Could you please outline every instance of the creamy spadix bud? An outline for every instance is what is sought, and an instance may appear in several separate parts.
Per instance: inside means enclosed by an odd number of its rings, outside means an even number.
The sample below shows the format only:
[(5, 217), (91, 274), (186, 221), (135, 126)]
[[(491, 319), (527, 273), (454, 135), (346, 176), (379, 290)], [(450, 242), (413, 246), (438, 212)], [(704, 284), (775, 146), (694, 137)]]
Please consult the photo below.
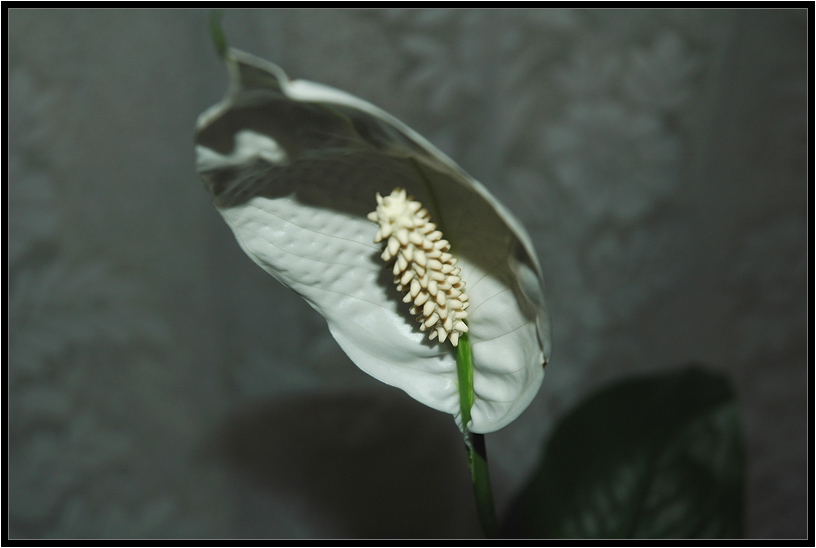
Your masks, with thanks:
[(413, 304), (409, 312), (416, 315), (422, 331), (429, 330), (429, 339), (438, 338), (441, 343), (449, 338), (453, 346), (457, 346), (461, 334), (468, 331), (465, 321), (469, 304), (464, 282), (458, 275), (462, 272), (456, 266), (457, 260), (449, 253), (450, 243), (444, 239), (434, 223), (430, 222), (430, 215), (421, 203), (410, 198), (404, 189), (397, 188), (388, 196), (384, 197), (377, 193), (377, 209), (368, 215), (369, 219), (378, 223), (380, 227), (374, 238), (375, 243), (386, 242), (381, 258), (387, 263), (393, 261), (392, 271), (397, 289), (405, 294), (403, 302)]

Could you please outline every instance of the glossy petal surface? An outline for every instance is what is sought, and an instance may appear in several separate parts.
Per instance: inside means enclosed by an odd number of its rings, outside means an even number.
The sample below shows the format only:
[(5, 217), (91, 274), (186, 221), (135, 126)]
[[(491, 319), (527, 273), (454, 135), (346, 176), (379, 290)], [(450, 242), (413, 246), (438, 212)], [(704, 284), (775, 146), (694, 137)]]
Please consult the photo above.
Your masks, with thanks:
[(470, 429), (478, 434), (497, 430), (516, 418), (537, 394), (550, 348), (550, 328), (539, 267), (528, 236), (518, 221), (479, 184), (422, 137), (380, 109), (344, 92), (306, 81), (289, 81), (277, 66), (234, 49), (226, 57), (231, 79), (227, 97), (199, 117), (196, 138), (198, 171), (219, 210), (248, 256), (283, 284), (294, 290), (326, 318), (330, 331), (342, 348), (361, 369), (387, 384), (399, 387), (421, 403), (459, 417), (455, 353), (450, 344), (428, 341), (394, 287), (391, 271), (380, 261), (381, 246), (372, 242), (379, 226), (365, 217), (376, 205), (375, 196), (401, 186), (427, 207), (457, 256), (470, 298), (469, 336), (473, 348), (475, 401)]

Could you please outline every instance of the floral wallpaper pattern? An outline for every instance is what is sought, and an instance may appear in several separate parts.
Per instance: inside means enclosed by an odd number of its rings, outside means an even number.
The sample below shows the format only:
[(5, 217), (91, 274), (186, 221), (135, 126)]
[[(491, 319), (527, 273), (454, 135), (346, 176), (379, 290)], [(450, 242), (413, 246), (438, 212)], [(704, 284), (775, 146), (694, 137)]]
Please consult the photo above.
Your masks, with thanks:
[[(357, 371), (331, 339), (320, 317), (243, 257), (195, 178), (191, 135), (196, 115), (222, 96), (226, 79), (206, 35), (206, 11), (13, 10), (9, 10), (8, 295), (9, 524), (11, 537), (218, 537), (469, 536), (478, 534), (455, 426)], [(554, 327), (554, 351), (541, 394), (517, 422), (488, 438), (499, 512), (504, 511), (540, 457), (540, 446), (554, 418), (592, 389), (620, 376), (700, 361), (731, 374), (741, 397), (749, 445), (748, 537), (803, 537), (806, 533), (806, 330), (807, 238), (806, 181), (806, 12), (802, 10), (555, 10), (297, 10), (227, 11), (224, 28), (233, 45), (274, 61), (291, 75), (331, 84), (378, 104), (418, 130), (490, 188), (529, 227), (544, 270)], [(380, 464), (386, 460), (427, 481), (437, 505), (413, 482), (402, 482)], [(404, 493), (390, 514), (370, 501)], [(332, 498), (352, 484), (361, 494), (343, 502)], [(316, 459), (330, 446), (337, 453), (334, 464)], [(403, 427), (402, 439), (388, 434), (395, 421)]]

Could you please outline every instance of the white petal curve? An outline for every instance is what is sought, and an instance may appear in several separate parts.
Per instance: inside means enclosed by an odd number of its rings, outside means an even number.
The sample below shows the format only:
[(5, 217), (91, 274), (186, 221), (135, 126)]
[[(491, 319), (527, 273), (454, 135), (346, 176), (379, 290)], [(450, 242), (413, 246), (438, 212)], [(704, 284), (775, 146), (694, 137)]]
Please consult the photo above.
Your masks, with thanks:
[(386, 194), (399, 185), (428, 208), (457, 256), (470, 300), (469, 335), (473, 351), (475, 401), (470, 429), (478, 434), (497, 430), (516, 418), (537, 394), (550, 349), (550, 328), (539, 267), (527, 234), (519, 222), (478, 183), (423, 138), (384, 111), (346, 93), (311, 82), (289, 80), (277, 66), (242, 52), (230, 50), (227, 62), (232, 78), (226, 98), (199, 117), (196, 136), (197, 168), (224, 219), (249, 257), (282, 283), (300, 294), (325, 317), (333, 337), (360, 368), (384, 382), (402, 389), (418, 401), (459, 418), (460, 413), (455, 357), (452, 345), (428, 340), (393, 286), (393, 276), (380, 259), (382, 245), (372, 243), (379, 226), (365, 216), (374, 208), (376, 192)]

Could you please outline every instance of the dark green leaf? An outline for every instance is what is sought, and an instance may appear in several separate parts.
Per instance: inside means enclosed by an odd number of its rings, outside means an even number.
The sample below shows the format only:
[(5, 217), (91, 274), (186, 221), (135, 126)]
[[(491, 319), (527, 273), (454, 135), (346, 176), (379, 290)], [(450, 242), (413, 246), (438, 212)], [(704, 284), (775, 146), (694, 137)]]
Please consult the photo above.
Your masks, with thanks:
[(580, 405), (557, 426), (547, 445), (543, 462), (512, 510), (504, 532), (508, 536), (532, 538), (732, 538), (741, 536), (742, 526), (744, 476), (743, 444), (738, 410), (733, 392), (725, 378), (696, 367), (688, 367), (676, 372), (623, 381), (594, 395)]

